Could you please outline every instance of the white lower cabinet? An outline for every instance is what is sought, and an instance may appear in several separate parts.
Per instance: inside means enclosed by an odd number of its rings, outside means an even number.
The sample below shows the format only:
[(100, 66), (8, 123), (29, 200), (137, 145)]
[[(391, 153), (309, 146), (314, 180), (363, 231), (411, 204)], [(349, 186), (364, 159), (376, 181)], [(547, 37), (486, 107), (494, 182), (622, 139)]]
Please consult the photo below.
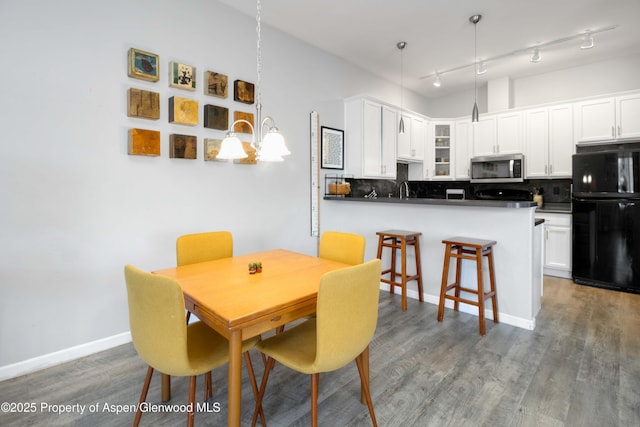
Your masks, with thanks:
[(551, 213), (536, 213), (536, 217), (545, 219), (544, 225), (545, 229), (544, 236), (544, 274), (547, 275), (566, 278), (571, 278), (571, 267), (572, 254), (571, 247), (572, 243), (571, 222), (571, 214)]

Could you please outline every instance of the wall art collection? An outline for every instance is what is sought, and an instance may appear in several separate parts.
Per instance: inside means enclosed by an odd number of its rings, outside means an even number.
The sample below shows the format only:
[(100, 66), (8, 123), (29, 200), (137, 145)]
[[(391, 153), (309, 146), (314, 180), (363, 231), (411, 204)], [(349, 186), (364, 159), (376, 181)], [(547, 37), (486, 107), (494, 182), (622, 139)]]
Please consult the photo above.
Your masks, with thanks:
[[(195, 66), (171, 60), (168, 64), (169, 87), (189, 91), (196, 91), (198, 85), (202, 85), (204, 95), (226, 99), (228, 95), (229, 79), (227, 75), (214, 71), (206, 70), (203, 74), (202, 84), (196, 77), (197, 70)], [(127, 91), (127, 116), (138, 119), (153, 120), (160, 120), (160, 92), (131, 87)], [(159, 82), (161, 68), (159, 55), (131, 47), (128, 51), (128, 77), (153, 82)], [(199, 100), (173, 95), (168, 97), (168, 122), (172, 124), (193, 127), (199, 125)], [(157, 130), (137, 128), (129, 128), (128, 141), (128, 155), (161, 156), (161, 133)], [(187, 135), (172, 132), (169, 136), (169, 158), (184, 159), (197, 159), (198, 137), (194, 135)], [(230, 108), (206, 103), (203, 107), (203, 128), (218, 131), (229, 131)], [(254, 95), (255, 87), (253, 83), (237, 79), (233, 83), (233, 100), (243, 104), (254, 104), (255, 100)], [(208, 161), (216, 160), (223, 138), (203, 138), (203, 160)], [(256, 150), (250, 142), (243, 142), (243, 147), (249, 156), (245, 159), (234, 160), (235, 164), (256, 164)], [(254, 124), (254, 113), (235, 110), (233, 116), (234, 120), (242, 119)], [(235, 126), (234, 132), (251, 136), (252, 132), (246, 122)]]

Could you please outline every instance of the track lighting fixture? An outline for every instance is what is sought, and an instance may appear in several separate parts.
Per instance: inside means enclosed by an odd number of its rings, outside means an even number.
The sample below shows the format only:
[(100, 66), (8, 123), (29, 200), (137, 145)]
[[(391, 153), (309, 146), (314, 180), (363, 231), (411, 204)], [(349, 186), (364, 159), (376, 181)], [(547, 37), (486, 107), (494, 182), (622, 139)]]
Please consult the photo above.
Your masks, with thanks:
[(533, 51), (532, 56), (531, 54), (530, 62), (535, 63), (537, 63), (541, 61), (541, 57), (540, 53), (539, 48), (535, 48)]
[(476, 73), (479, 75), (485, 74), (487, 72), (486, 63), (487, 62), (483, 61), (477, 64)]
[(441, 86), (441, 82), (440, 77), (438, 73), (437, 74), (436, 72), (434, 81), (432, 86), (439, 87)]
[[(495, 61), (518, 55), (529, 55), (531, 63), (535, 63), (541, 61), (541, 49), (548, 47), (573, 41), (577, 39), (581, 39), (580, 49), (591, 49), (594, 45), (593, 35), (616, 29), (620, 26), (616, 24), (610, 26), (601, 28), (594, 30), (588, 29), (582, 32), (542, 43), (537, 43), (534, 45), (518, 49), (491, 57), (485, 58), (479, 63), (477, 56), (472, 63), (467, 63), (419, 77), (421, 79), (425, 79), (435, 77), (434, 85), (444, 75), (471, 67), (475, 68), (474, 75), (483, 74), (486, 70), (486, 64)], [(475, 25), (480, 19), (481, 15), (474, 15), (468, 19)]]
[(593, 47), (594, 45), (594, 41), (592, 36), (590, 32), (588, 30), (583, 37), (582, 40), (581, 49), (589, 49)]

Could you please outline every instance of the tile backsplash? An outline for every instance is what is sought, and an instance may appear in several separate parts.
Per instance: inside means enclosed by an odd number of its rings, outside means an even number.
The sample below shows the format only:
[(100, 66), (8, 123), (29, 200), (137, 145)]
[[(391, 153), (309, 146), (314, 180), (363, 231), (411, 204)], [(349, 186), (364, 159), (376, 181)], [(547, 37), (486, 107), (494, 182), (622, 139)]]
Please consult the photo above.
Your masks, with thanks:
[(491, 189), (513, 189), (530, 191), (532, 200), (535, 190), (544, 195), (545, 203), (571, 203), (571, 179), (538, 179), (526, 180), (521, 183), (502, 183), (472, 184), (468, 181), (408, 181), (408, 164), (398, 164), (397, 180), (375, 179), (350, 179), (352, 197), (363, 197), (374, 189), (379, 197), (399, 197), (401, 184), (406, 180), (409, 185), (410, 197), (429, 198), (445, 198), (446, 189), (464, 189), (466, 199), (475, 199), (476, 192)]

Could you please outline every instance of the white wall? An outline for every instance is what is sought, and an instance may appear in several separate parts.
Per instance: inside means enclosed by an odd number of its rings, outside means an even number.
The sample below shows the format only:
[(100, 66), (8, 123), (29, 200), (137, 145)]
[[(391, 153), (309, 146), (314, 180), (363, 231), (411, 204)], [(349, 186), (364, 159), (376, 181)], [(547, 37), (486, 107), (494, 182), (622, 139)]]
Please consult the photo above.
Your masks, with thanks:
[[(123, 267), (128, 262), (147, 271), (175, 265), (175, 238), (184, 233), (223, 229), (233, 231), (235, 253), (248, 253), (278, 246), (315, 255), (316, 241), (310, 236), (309, 189), (309, 112), (319, 111), (321, 125), (343, 128), (343, 97), (366, 92), (383, 98), (398, 92), (398, 87), (263, 25), (263, 102), (265, 115), (272, 115), (285, 135), (292, 154), (285, 163), (250, 166), (202, 161), (202, 140), (206, 137), (223, 137), (224, 131), (168, 124), (168, 97), (176, 95), (200, 100), (200, 123), (205, 102), (253, 113), (253, 107), (234, 102), (232, 90), (226, 100), (205, 96), (200, 86), (194, 93), (168, 87), (168, 64), (172, 59), (196, 66), (198, 80), (206, 69), (227, 73), (230, 79), (256, 80), (255, 20), (211, 0), (194, 0), (178, 3), (167, 0), (89, 2), (81, 0), (39, 1), (3, 0), (0, 4), (0, 49), (5, 77), (0, 80), (0, 111), (3, 149), (0, 158), (0, 366), (18, 374), (26, 360), (128, 332), (128, 319)], [(161, 93), (161, 119), (156, 122), (126, 117), (126, 92), (131, 86)], [(127, 77), (127, 50), (133, 46), (160, 55), (160, 82), (152, 83)], [(127, 156), (127, 130), (133, 127), (161, 130), (161, 157)], [(198, 160), (169, 159), (169, 133), (198, 135)]]
[[(255, 81), (255, 21), (211, 0), (191, 0), (179, 3), (167, 0), (49, 1), (1, 0), (0, 5), (0, 55), (4, 64), (0, 88), (0, 121), (3, 137), (0, 173), (0, 377), (19, 372), (35, 358), (127, 333), (128, 323), (123, 267), (127, 262), (147, 270), (175, 265), (174, 242), (179, 234), (225, 228), (233, 232), (236, 254), (280, 247), (315, 254), (316, 240), (310, 236), (309, 189), (309, 112), (319, 111), (321, 125), (343, 128), (343, 98), (363, 93), (399, 105), (399, 87), (263, 25), (263, 113), (273, 116), (284, 133), (292, 153), (285, 163), (248, 166), (202, 161), (202, 140), (206, 137), (222, 137), (224, 133), (167, 123), (167, 98), (174, 95), (196, 98), (202, 105), (209, 103), (252, 112), (251, 106), (220, 99), (168, 87), (168, 61), (175, 60), (197, 66), (200, 81), (205, 68), (225, 73), (231, 78)], [(131, 86), (161, 93), (161, 119), (155, 122), (126, 117), (126, 92)], [(126, 77), (127, 50), (134, 47), (160, 54), (161, 81), (152, 83)], [(428, 114), (453, 117), (470, 114), (472, 94), (455, 95), (439, 115), (434, 102), (405, 91), (405, 108)], [(161, 158), (127, 156), (127, 130), (133, 127), (161, 130)], [(198, 135), (199, 160), (168, 159), (169, 133)], [(532, 99), (545, 78), (530, 78), (531, 91), (514, 81), (516, 104), (542, 100)], [(640, 87), (635, 73), (616, 85)], [(637, 60), (619, 64), (639, 69)], [(558, 83), (571, 78), (569, 74), (557, 76)], [(487, 105), (479, 92), (479, 106)], [(575, 91), (588, 90), (576, 83)], [(603, 77), (593, 69), (589, 75)], [(610, 87), (603, 83), (598, 90)]]

